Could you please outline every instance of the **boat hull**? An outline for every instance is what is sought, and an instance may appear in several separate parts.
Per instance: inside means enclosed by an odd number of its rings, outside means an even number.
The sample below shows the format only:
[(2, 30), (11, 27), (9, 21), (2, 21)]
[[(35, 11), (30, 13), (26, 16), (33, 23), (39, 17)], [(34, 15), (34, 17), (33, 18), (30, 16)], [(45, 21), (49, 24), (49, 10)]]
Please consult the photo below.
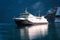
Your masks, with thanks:
[(23, 26), (26, 25), (24, 26), (31, 25), (33, 24), (27, 20), (14, 20), (15, 22), (18, 26), (23, 25)]
[(44, 24), (48, 24), (48, 22), (40, 23), (33, 23), (27, 20), (14, 20), (15, 22), (18, 26), (22, 25), (26, 25), (24, 26), (29, 25), (39, 25)]

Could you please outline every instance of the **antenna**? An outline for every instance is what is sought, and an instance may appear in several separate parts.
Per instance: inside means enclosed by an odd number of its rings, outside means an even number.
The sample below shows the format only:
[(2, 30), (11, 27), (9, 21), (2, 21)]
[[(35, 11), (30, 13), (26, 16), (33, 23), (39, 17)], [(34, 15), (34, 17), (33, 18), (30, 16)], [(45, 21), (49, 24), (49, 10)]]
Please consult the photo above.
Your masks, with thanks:
[(25, 8), (25, 13), (28, 13), (27, 8)]
[(37, 12), (39, 13), (39, 17), (41, 17), (40, 10)]

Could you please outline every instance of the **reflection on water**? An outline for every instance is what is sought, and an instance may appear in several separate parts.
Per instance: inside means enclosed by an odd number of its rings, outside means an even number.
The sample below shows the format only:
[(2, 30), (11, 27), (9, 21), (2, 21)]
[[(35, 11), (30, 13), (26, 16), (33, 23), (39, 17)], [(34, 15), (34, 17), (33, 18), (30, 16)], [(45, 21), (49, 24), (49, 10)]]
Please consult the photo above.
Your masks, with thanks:
[[(25, 35), (25, 38), (29, 38), (29, 40), (59, 40), (60, 37), (59, 35), (60, 35), (60, 31), (58, 29), (59, 28), (59, 25), (60, 23), (50, 23), (45, 25), (43, 24), (43, 25), (34, 25), (34, 26), (30, 26), (30, 27), (26, 26), (27, 28), (25, 29), (25, 33), (22, 34), (27, 34)], [(28, 36), (26, 37), (26, 35)], [(22, 38), (24, 40), (23, 38), (24, 38), (24, 37)], [(26, 30), (27, 30), (27, 33)], [(26, 40), (28, 40), (26, 39)], [(24, 29), (24, 28), (23, 28)]]
[(27, 40), (28, 37), (30, 40), (31, 40), (43, 37), (47, 35), (48, 35), (48, 24), (41, 24), (43, 25), (39, 25), (27, 26), (24, 28), (20, 29), (20, 34), (21, 32), (20, 37), (21, 35), (21, 40)]
[(29, 27), (25, 27), (25, 28), (20, 29), (20, 32), (21, 40), (29, 40), (28, 28)]
[[(48, 24), (44, 25), (46, 24), (41, 25), (37, 25), (29, 26), (25, 26), (25, 28), (20, 28), (19, 30), (15, 24), (0, 24), (0, 40), (60, 40), (60, 23), (50, 23)], [(20, 27), (21, 27), (21, 26), (20, 25)]]
[(48, 24), (43, 25), (42, 23), (42, 25), (38, 25), (32, 26), (28, 29), (29, 33), (30, 40), (31, 39), (35, 39), (35, 38), (43, 36), (43, 37), (48, 34)]

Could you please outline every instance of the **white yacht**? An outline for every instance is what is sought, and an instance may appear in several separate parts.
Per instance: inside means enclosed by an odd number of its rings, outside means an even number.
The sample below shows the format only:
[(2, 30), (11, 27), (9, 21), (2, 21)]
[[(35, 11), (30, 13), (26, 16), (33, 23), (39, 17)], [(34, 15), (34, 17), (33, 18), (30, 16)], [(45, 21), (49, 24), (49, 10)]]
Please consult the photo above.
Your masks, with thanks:
[(23, 12), (25, 13), (19, 14), (21, 15), (17, 18), (13, 18), (17, 25), (24, 25), (22, 24), (27, 25), (34, 24), (32, 25), (37, 24), (47, 24), (48, 22), (46, 18), (43, 17), (45, 16), (40, 16), (40, 15), (39, 13), (39, 17), (33, 15), (27, 11), (27, 9)]

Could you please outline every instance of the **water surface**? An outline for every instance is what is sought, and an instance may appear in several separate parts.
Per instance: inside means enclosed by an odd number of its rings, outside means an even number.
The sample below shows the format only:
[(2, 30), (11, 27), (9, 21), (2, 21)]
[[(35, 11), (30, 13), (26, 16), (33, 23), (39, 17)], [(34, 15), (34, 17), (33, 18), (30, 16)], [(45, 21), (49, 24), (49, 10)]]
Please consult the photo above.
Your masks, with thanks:
[(19, 28), (22, 26), (18, 27), (14, 24), (12, 24), (0, 23), (0, 40), (60, 40), (60, 23), (52, 23), (39, 25), (26, 26), (23, 27), (25, 28)]

